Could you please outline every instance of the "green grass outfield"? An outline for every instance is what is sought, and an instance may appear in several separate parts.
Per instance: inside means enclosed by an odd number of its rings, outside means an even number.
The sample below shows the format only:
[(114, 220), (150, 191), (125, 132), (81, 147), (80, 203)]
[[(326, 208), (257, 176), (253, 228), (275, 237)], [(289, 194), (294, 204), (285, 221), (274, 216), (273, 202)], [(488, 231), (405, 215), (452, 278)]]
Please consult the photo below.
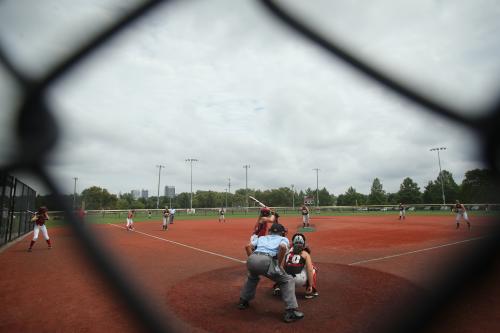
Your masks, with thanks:
[[(342, 211), (336, 212), (325, 212), (318, 214), (313, 212), (310, 216), (313, 220), (316, 217), (339, 216), (399, 216), (399, 211)], [(86, 216), (85, 221), (92, 224), (126, 224), (126, 216), (123, 212), (122, 214), (106, 215), (99, 214)], [(187, 214), (184, 212), (175, 214), (175, 221), (190, 220), (217, 220), (219, 215), (215, 212), (205, 212), (202, 214)], [(439, 211), (428, 211), (420, 210), (407, 212), (405, 216), (454, 216), (455, 214), (447, 210)], [(153, 214), (150, 219), (147, 214), (137, 214), (134, 218), (134, 222), (161, 221), (161, 215)], [(253, 218), (257, 219), (255, 212), (250, 212), (246, 214), (241, 212), (235, 213), (227, 212), (225, 216), (227, 220), (234, 218)], [(480, 216), (500, 216), (500, 211), (468, 211), (469, 217)], [(63, 218), (52, 218), (48, 225), (59, 226), (66, 225), (67, 221)], [(300, 214), (290, 212), (282, 213), (278, 211), (281, 217), (294, 217), (301, 218)]]

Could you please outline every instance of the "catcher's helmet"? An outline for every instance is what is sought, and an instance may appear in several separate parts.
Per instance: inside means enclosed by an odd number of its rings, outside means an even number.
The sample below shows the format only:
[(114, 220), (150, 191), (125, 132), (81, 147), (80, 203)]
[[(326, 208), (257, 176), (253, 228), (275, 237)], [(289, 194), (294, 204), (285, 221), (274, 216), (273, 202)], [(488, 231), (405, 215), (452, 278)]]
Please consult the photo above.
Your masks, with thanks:
[(262, 207), (260, 210), (260, 216), (264, 216), (266, 217), (271, 215), (271, 210), (267, 207)]
[(306, 247), (306, 239), (304, 235), (300, 233), (297, 233), (292, 236), (293, 252), (296, 254), (298, 254), (302, 252)]

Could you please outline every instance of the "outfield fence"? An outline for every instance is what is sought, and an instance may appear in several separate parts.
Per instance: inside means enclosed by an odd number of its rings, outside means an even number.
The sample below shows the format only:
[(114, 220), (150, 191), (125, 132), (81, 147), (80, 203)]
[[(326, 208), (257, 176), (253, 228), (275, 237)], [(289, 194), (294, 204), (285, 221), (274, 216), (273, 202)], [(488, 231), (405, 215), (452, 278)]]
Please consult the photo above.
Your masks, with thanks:
[[(339, 213), (354, 213), (377, 212), (399, 212), (399, 206), (395, 205), (366, 205), (362, 206), (323, 206), (310, 208), (311, 215), (323, 214), (325, 215)], [(197, 208), (192, 210), (188, 209), (176, 209), (175, 216), (218, 216), (221, 208)], [(406, 206), (407, 211), (428, 212), (451, 211), (454, 205), (432, 204), (415, 204)], [(85, 216), (99, 218), (126, 218), (129, 210), (85, 210)], [(260, 209), (259, 207), (228, 207), (225, 211), (226, 216), (236, 215), (240, 216), (257, 217)], [(163, 209), (135, 209), (135, 217), (140, 220), (155, 219), (162, 217)], [(472, 204), (464, 204), (467, 210), (471, 211), (494, 212), (500, 212), (500, 203), (488, 204)], [(299, 207), (273, 207), (272, 209), (282, 215), (300, 215)], [(64, 219), (66, 214), (62, 211), (52, 211), (49, 212), (52, 219)]]

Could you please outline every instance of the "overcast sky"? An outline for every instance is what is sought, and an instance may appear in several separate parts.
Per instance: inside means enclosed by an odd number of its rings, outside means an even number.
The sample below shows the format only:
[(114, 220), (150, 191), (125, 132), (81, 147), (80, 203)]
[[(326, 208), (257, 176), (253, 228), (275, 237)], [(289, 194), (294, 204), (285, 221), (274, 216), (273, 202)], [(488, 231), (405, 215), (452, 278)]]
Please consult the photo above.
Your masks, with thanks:
[[(439, 176), (438, 156), (430, 148), (447, 147), (441, 154), (441, 164), (460, 184), (466, 171), (482, 167), (478, 143), (472, 133), (403, 100), (337, 61), (275, 21), (253, 1), (209, 0), (163, 6), (131, 28), (66, 77), (52, 90), (50, 100), (63, 134), (49, 167), (67, 193), (73, 193), (74, 177), (78, 177), (77, 193), (91, 186), (103, 187), (114, 193), (145, 189), (155, 196), (158, 184), (158, 165), (166, 165), (161, 171), (161, 186), (175, 186), (177, 193), (190, 191), (190, 165), (185, 159), (193, 158), (193, 190), (225, 191), (231, 178), (231, 191), (245, 187), (245, 165), (249, 165), (248, 188), (263, 189), (294, 186), (298, 190), (316, 187), (316, 171), (318, 167), (319, 186), (338, 196), (352, 186), (360, 193), (369, 193), (374, 178), (378, 176), (387, 192), (396, 192), (404, 177), (410, 177), (422, 187)], [(367, 2), (363, 1), (306, 1), (293, 3), (293, 9), (331, 36), (335, 36), (371, 61), (410, 81), (413, 85), (456, 107), (478, 111), (489, 103), (500, 73), (500, 3), (494, 0), (468, 1), (425, 0), (416, 2), (388, 1)], [(14, 0), (0, 2), (0, 40), (18, 65), (32, 75), (40, 75), (80, 43), (124, 13), (135, 2), (91, 0), (43, 1)], [(11, 140), (16, 92), (5, 73), (0, 70), (0, 93), (2, 113), (0, 160), (5, 162)]]

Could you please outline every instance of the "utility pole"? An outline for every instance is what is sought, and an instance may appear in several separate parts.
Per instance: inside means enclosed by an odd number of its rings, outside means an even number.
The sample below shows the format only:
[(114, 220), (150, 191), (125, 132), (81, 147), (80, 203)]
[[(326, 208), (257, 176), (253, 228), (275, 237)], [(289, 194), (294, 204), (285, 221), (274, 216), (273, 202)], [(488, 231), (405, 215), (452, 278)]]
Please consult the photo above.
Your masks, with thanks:
[(190, 162), (190, 171), (191, 169), (190, 176), (191, 181), (190, 194), (190, 210), (192, 210), (192, 199), (193, 195), (192, 184), (192, 163), (198, 161), (197, 159), (189, 158), (184, 161), (189, 162)]
[(157, 197), (157, 202), (156, 207), (158, 210), (159, 206), (159, 202), (160, 190), (160, 185), (161, 169), (166, 167), (163, 165), (156, 165), (157, 168), (159, 168), (158, 178), (158, 182)]
[(74, 191), (73, 204), (73, 208), (75, 211), (76, 207), (76, 185), (78, 178), (76, 177), (72, 178), (74, 179)]
[(248, 212), (248, 205), (249, 207), (248, 200), (248, 168), (250, 168), (250, 165), (244, 165), (243, 168), (245, 168), (245, 186), (246, 192), (245, 190), (246, 196), (246, 209)]
[(437, 151), (439, 168), (439, 176), (441, 180), (442, 197), (443, 201), (443, 205), (447, 204), (446, 203), (445, 201), (444, 184), (444, 179), (442, 175), (441, 164), (440, 159), (440, 155), (439, 151), (441, 150), (445, 150), (448, 148), (444, 147), (438, 147), (430, 149), (430, 151)]
[(228, 196), (228, 190), (226, 187), (225, 192), (225, 207), (227, 210), (228, 202), (228, 198), (227, 200)]
[(314, 168), (313, 171), (316, 171), (317, 184), (316, 203), (316, 207), (319, 207), (319, 193), (318, 178), (318, 174), (320, 169), (318, 168)]
[(292, 208), (295, 208), (294, 201), (295, 192), (294, 191), (294, 184), (291, 185), (292, 193)]
[(231, 193), (231, 179), (229, 176), (228, 181), (228, 192)]

